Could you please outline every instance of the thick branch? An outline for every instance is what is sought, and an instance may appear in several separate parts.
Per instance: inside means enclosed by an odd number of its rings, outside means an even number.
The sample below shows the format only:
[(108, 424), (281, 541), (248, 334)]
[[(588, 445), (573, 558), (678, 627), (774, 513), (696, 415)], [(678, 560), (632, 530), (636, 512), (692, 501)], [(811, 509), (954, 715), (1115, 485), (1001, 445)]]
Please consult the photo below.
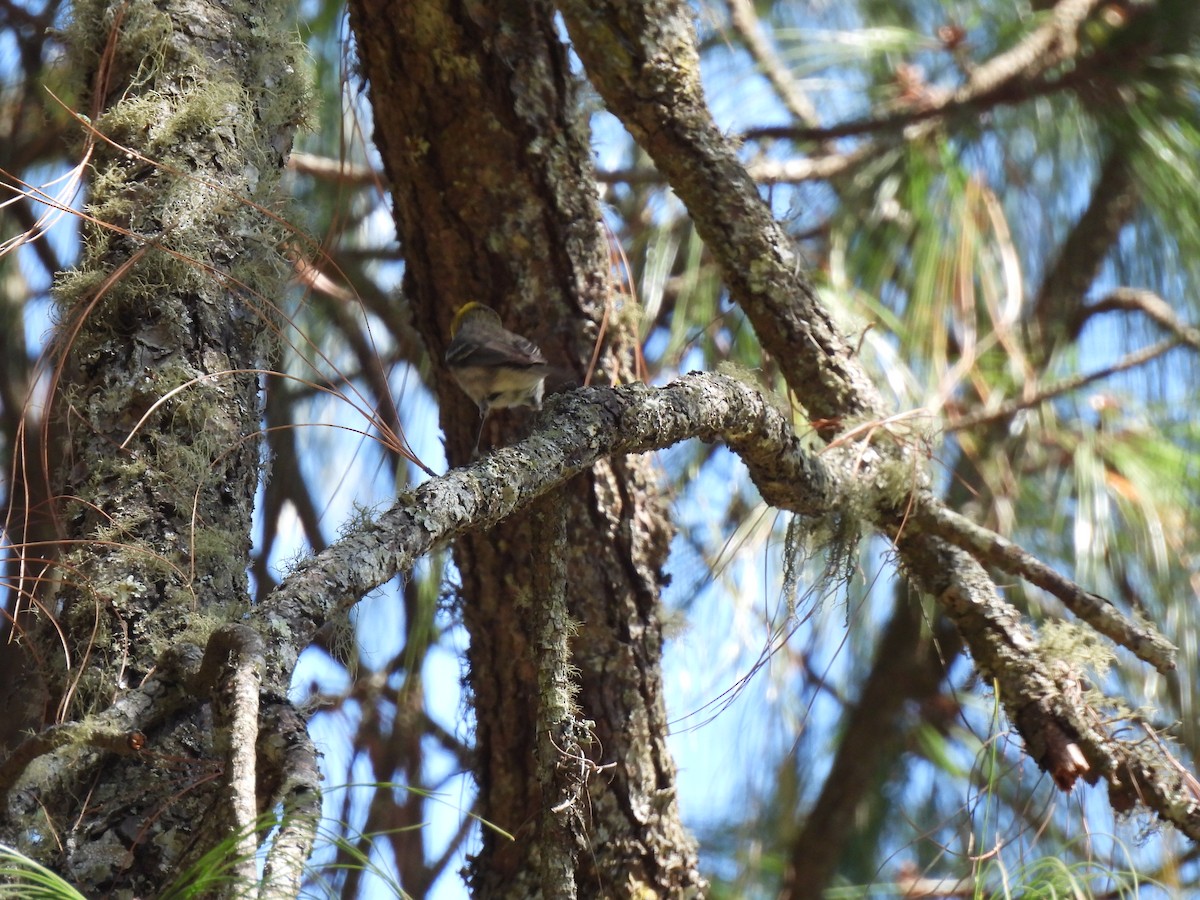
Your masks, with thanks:
[(400, 497), (395, 505), (379, 518), (303, 562), (249, 616), (267, 640), (267, 686), (285, 689), (299, 652), (335, 611), (345, 608), (411, 566), (422, 555), (466, 532), (489, 528), (608, 456), (660, 449), (689, 438), (724, 439), (750, 465), (763, 496), (780, 507), (815, 516), (841, 507), (845, 500), (822, 460), (804, 452), (787, 419), (755, 388), (723, 376), (694, 373), (665, 388), (654, 389), (638, 384), (615, 389), (589, 388), (552, 398), (538, 430), (525, 442), (494, 452), (473, 466), (453, 470)]
[(883, 406), (875, 387), (825, 309), (820, 304), (791, 247), (791, 239), (777, 223), (729, 141), (713, 120), (705, 102), (687, 5), (667, 0), (652, 2), (565, 0), (559, 3), (575, 48), (607, 105), (652, 158), (686, 206), (700, 236), (717, 259), (732, 296), (747, 313), (760, 340), (814, 420), (827, 421), (823, 434), (836, 433), (836, 420), (879, 418)]
[[(584, 389), (556, 398), (536, 433), (518, 445), (495, 452), (481, 462), (427, 482), (375, 521), (302, 564), (251, 617), (264, 631), (292, 635), (291, 645), (303, 644), (325, 618), (409, 567), (432, 547), (472, 530), (489, 527), (573, 477), (605, 456), (663, 448), (685, 438), (720, 439), (741, 456), (767, 502), (816, 518), (857, 509), (883, 509), (892, 490), (884, 478), (863, 478), (863, 466), (875, 452), (871, 447), (844, 444), (816, 456), (806, 451), (784, 415), (755, 388), (724, 376), (694, 373), (662, 389), (633, 385), (617, 389)], [(1080, 776), (1108, 778), (1115, 791), (1128, 789), (1125, 773), (1136, 770), (1169, 787), (1174, 763), (1117, 741), (1098, 729), (1095, 715), (1061, 685), (1065, 676), (1042, 657), (1034, 634), (1000, 596), (980, 564), (969, 553), (892, 517), (881, 516), (874, 526), (893, 537), (907, 573), (920, 588), (936, 598), (968, 644), (979, 669), (994, 681), (1009, 715), (1025, 739), (1031, 755), (1066, 789)], [(1151, 808), (1189, 834), (1200, 835), (1200, 815), (1164, 786)], [(268, 640), (268, 665), (275, 683), (285, 683), (292, 663), (283, 642)], [(944, 534), (970, 548), (975, 538), (945, 529)]]
[[(97, 767), (108, 757), (95, 750), (134, 756), (141, 750), (146, 734), (194, 703), (192, 680), (200, 667), (202, 649), (194, 645), (180, 644), (172, 648), (160, 661), (153, 676), (137, 689), (124, 692), (107, 708), (81, 721), (54, 726), (27, 738), (0, 764), (0, 818), (5, 815), (18, 822), (27, 814), (32, 816), (30, 828), (34, 828), (43, 815), (36, 804), (18, 810), (11, 804), (24, 787), (30, 787), (30, 795), (20, 801), (25, 804), (39, 793), (51, 795), (85, 793), (86, 785), (94, 781)], [(28, 771), (35, 760), (41, 760), (41, 764), (33, 775)]]
[(237, 879), (236, 891), (244, 891), (246, 885), (257, 883), (256, 855), (257, 849), (257, 775), (256, 744), (259, 727), (259, 694), (264, 646), (261, 637), (253, 629), (239, 623), (231, 623), (218, 628), (209, 639), (198, 681), (212, 681), (206, 685), (212, 696), (214, 749), (223, 756), (225, 765), (224, 780), (227, 802), (219, 805), (217, 812), (219, 826), (223, 831), (216, 842), (233, 839), (231, 870)]
[[(407, 569), (428, 550), (465, 532), (490, 527), (608, 455), (659, 450), (690, 437), (723, 441), (743, 459), (766, 502), (816, 519), (854, 509), (877, 510), (875, 526), (911, 548), (923, 539), (919, 525), (984, 560), (1076, 603), (1082, 616), (1162, 670), (1173, 666), (1171, 645), (1150, 630), (1126, 620), (1112, 607), (1078, 601), (1089, 594), (998, 536), (941, 507), (935, 499), (917, 493), (915, 506), (900, 505), (916, 515), (912, 520), (894, 513), (893, 481), (912, 478), (910, 473), (892, 472), (899, 463), (880, 464), (875, 448), (845, 443), (818, 456), (806, 451), (785, 417), (757, 389), (722, 375), (693, 373), (662, 389), (633, 385), (615, 389), (583, 389), (558, 397), (537, 432), (525, 442), (496, 452), (474, 466), (453, 470), (403, 497), (378, 520), (301, 564), (254, 614), (268, 629), (296, 635), (295, 643), (268, 642), (268, 668), (272, 683), (287, 684), (295, 645), (303, 646), (329, 616)], [(863, 477), (875, 459), (874, 478)], [(917, 555), (942, 552), (935, 545)]]
[(321, 816), (320, 774), (316, 749), (308, 733), (306, 720), (289, 704), (274, 704), (264, 710), (258, 741), (260, 793), (268, 800), (265, 805), (271, 808), (282, 807), (282, 819), (268, 851), (258, 900), (291, 900), (299, 895)]

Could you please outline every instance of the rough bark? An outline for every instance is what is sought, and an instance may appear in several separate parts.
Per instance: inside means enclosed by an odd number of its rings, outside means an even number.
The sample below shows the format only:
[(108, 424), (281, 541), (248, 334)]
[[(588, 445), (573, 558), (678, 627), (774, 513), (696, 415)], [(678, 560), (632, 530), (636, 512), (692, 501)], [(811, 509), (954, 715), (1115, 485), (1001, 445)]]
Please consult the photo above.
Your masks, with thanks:
[[(602, 382), (633, 381), (634, 350), (628, 320), (611, 306), (607, 249), (601, 227), (588, 141), (567, 59), (547, 3), (371, 2), (351, 3), (351, 17), (375, 114), (375, 139), (389, 177), (406, 263), (405, 288), (418, 329), (440, 362), (454, 310), (469, 300), (483, 301), (500, 311), (506, 326), (535, 340), (554, 364), (582, 382), (597, 341), (603, 346), (591, 378)], [(584, 748), (593, 766), (615, 764), (588, 780), (589, 798), (578, 797), (588, 824), (588, 852), (575, 852), (575, 882), (582, 895), (678, 894), (699, 884), (694, 844), (679, 822), (659, 670), (662, 637), (657, 604), (670, 531), (648, 461), (618, 457), (600, 462), (553, 496), (570, 530), (564, 550), (569, 614), (579, 628), (571, 647), (581, 718), (595, 722), (594, 739)], [(542, 824), (558, 800), (544, 795), (540, 785), (556, 783), (539, 766), (572, 762), (540, 758), (538, 651), (545, 605), (538, 600), (549, 571), (528, 517), (521, 515), (488, 532), (464, 535), (455, 544), (465, 625), (471, 636), (469, 681), (474, 700), (481, 816), (516, 834), (514, 842), (483, 829), (483, 847), (471, 864), (470, 880), (478, 896), (536, 897), (549, 883), (547, 862), (575, 846)], [(451, 460), (464, 460), (478, 422), (474, 407), (442, 372), (437, 386)], [(487, 423), (483, 445), (501, 443), (528, 426), (528, 415), (496, 414)]]
[[(278, 179), (306, 98), (280, 3), (80, 2), (66, 36), (76, 69), (82, 76), (90, 126), (80, 128), (93, 173), (82, 261), (57, 281), (59, 375), (55, 405), (66, 434), (58, 520), (64, 548), (53, 620), (44, 617), (38, 638), (48, 684), (50, 713), (77, 743), (18, 773), (4, 810), (3, 840), (51, 864), (89, 895), (151, 895), (230, 834), (222, 804), (228, 800), (222, 762), (206, 712), (207, 693), (178, 664), (224, 620), (245, 612), (252, 505), (260, 473), (258, 375), (270, 356), (272, 309), (285, 275), (278, 221), (264, 210), (275, 205)], [(137, 708), (128, 705), (111, 740), (93, 739), (91, 725), (133, 688), (157, 686)], [(239, 822), (248, 817), (243, 788)]]
[(715, 123), (705, 101), (689, 6), (669, 0), (594, 3), (589, 0), (564, 0), (559, 4), (576, 50), (606, 104), (650, 156), (687, 207), (696, 229), (718, 262), (731, 295), (746, 312), (765, 351), (771, 355), (822, 435), (833, 435), (843, 420), (857, 421), (882, 415), (882, 402), (874, 385), (817, 296), (782, 226), (775, 219), (729, 141)]

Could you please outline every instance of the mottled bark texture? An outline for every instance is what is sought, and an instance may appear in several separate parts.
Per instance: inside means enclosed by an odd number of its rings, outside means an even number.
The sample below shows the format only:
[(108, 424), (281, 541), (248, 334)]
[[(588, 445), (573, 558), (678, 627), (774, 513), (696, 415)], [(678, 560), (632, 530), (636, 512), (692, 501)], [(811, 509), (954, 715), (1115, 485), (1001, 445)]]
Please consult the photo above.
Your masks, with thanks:
[(187, 678), (161, 679), (173, 713), (141, 722), (136, 714), (121, 719), (122, 727), (137, 729), (120, 757), (98, 748), (87, 723), (105, 714), (127, 689), (141, 687), (167, 656), (180, 660), (222, 622), (245, 612), (252, 504), (260, 476), (258, 374), (271, 358), (272, 310), (284, 283), (281, 229), (272, 215), (280, 172), (307, 97), (282, 4), (177, 0), (109, 3), (84, 0), (77, 4), (65, 37), (81, 84), (81, 105), (96, 133), (79, 128), (91, 175), (81, 263), (57, 280), (59, 378), (53, 407), (66, 433), (58, 521), (63, 549), (56, 605), (46, 610), (36, 637), (47, 683), (47, 718), (80, 723), (75, 745), (36, 760), (5, 798), (3, 839), (53, 866), (88, 895), (152, 896), (222, 838), (223, 773), (203, 699), (187, 688)]
[(771, 355), (823, 436), (835, 434), (840, 421), (878, 417), (884, 408), (878, 392), (828, 312), (820, 303), (786, 232), (774, 217), (728, 139), (715, 122), (705, 100), (689, 5), (668, 0), (606, 2), (563, 0), (559, 4), (575, 49), (610, 112), (617, 116), (652, 159), (686, 207), (697, 231), (720, 265), (723, 281), (752, 322), (764, 350)]
[[(573, 81), (548, 3), (469, 3), (450, 0), (355, 0), (351, 18), (375, 114), (375, 139), (388, 173), (406, 264), (405, 293), (434, 360), (441, 360), (454, 310), (473, 299), (499, 309), (507, 326), (536, 340), (553, 363), (581, 382), (597, 340), (604, 344), (592, 379), (601, 383), (633, 380), (634, 332), (611, 300), (608, 252), (601, 227), (588, 142)], [(569, 538), (564, 547), (568, 611), (578, 630), (570, 649), (577, 670), (579, 720), (594, 721), (594, 738), (584, 749), (594, 764), (613, 766), (588, 780), (586, 852), (576, 854), (575, 884), (584, 896), (678, 896), (700, 884), (694, 845), (679, 823), (661, 687), (659, 593), (670, 531), (649, 461), (619, 457), (599, 463), (543, 502), (561, 504)], [(538, 654), (543, 586), (553, 573), (545, 553), (538, 552), (528, 516), (521, 515), (485, 533), (466, 534), (455, 543), (465, 625), (470, 633), (469, 678), (476, 713), (477, 767), (483, 816), (517, 835), (514, 841), (483, 828), (481, 853), (470, 864), (470, 879), (477, 896), (527, 898), (543, 890), (543, 846), (559, 858), (571, 842), (546, 833), (554, 819), (545, 810), (561, 800), (543, 795), (544, 769), (560, 762), (538, 757)], [(476, 409), (442, 372), (438, 392), (451, 460), (464, 462), (478, 421)], [(489, 420), (482, 446), (504, 443), (530, 426), (528, 414), (501, 413)]]

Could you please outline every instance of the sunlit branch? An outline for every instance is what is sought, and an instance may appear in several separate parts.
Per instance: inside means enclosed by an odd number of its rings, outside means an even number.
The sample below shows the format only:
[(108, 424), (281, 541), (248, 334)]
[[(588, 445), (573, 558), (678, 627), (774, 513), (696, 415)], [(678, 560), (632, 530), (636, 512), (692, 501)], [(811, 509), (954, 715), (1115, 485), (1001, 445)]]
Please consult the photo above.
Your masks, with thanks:
[[(555, 398), (529, 439), (422, 484), (382, 515), (298, 566), (248, 618), (265, 633), (290, 633), (292, 641), (268, 641), (268, 684), (286, 684), (298, 651), (324, 621), (412, 565), (424, 554), (462, 533), (491, 526), (559, 486), (607, 455), (655, 450), (691, 437), (723, 441), (743, 459), (765, 500), (814, 518), (878, 504), (876, 528), (895, 535), (897, 547), (910, 572), (937, 571), (922, 578), (967, 642), (981, 671), (995, 682), (997, 691), (1035, 759), (1066, 790), (1080, 777), (1117, 779), (1131, 771), (1147, 778), (1170, 764), (1107, 736), (1088, 707), (1064, 693), (1062, 673), (1050, 670), (1035, 637), (969, 553), (1064, 596), (1089, 598), (1091, 606), (1075, 604), (1081, 616), (1164, 669), (1172, 667), (1169, 645), (1149, 629), (1124, 620), (1120, 613), (998, 536), (948, 511), (918, 491), (899, 520), (883, 511), (889, 490), (870, 500), (876, 478), (865, 476), (875, 454), (868, 440), (811, 454), (795, 434), (789, 420), (756, 388), (720, 375), (693, 373), (662, 389), (638, 385), (583, 389)], [(1147, 802), (1156, 812), (1190, 834), (1200, 834), (1200, 824), (1164, 790)]]

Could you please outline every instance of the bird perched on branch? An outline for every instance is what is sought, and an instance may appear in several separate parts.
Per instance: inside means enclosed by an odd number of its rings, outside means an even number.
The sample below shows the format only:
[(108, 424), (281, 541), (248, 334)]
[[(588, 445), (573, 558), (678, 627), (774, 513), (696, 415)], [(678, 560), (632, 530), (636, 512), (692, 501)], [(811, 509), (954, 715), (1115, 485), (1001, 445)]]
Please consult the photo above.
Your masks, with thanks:
[(451, 323), (451, 342), (446, 350), (445, 361), (451, 373), (461, 388), (479, 407), (481, 418), (472, 456), (477, 454), (483, 425), (489, 410), (528, 405), (540, 410), (545, 380), (550, 368), (540, 349), (531, 341), (504, 328), (497, 312), (483, 304), (472, 301), (460, 309)]

